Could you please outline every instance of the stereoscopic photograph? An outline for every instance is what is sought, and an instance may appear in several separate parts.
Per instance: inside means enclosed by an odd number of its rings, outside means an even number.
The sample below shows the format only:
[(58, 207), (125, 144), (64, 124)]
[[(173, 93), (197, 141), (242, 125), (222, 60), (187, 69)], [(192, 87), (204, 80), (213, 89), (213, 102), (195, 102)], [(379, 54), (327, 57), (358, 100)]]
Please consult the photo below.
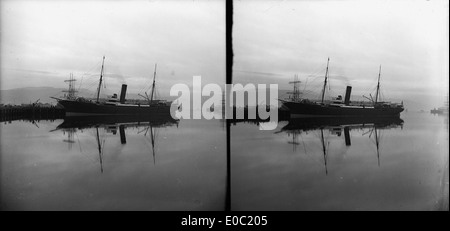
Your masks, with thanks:
[(444, 0), (366, 0), (362, 1), (262, 0), (168, 0), (103, 1), (65, 0), (60, 1), (0, 0), (0, 61), (0, 211), (247, 211), (244, 217), (227, 217), (219, 215), (189, 214), (173, 216), (178, 227), (271, 227), (275, 215), (272, 211), (448, 211), (449, 185), (449, 29), (449, 2)]

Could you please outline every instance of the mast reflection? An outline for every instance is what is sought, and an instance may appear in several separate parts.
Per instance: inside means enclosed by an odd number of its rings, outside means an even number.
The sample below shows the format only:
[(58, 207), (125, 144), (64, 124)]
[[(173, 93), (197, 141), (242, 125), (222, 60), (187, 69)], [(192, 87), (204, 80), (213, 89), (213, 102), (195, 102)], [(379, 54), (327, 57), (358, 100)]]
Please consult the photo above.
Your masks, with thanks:
[[(120, 141), (123, 146), (127, 143), (126, 133), (126, 129), (134, 128), (138, 130), (137, 134), (143, 134), (146, 138), (149, 133), (152, 148), (153, 162), (156, 163), (155, 158), (156, 129), (169, 126), (178, 126), (179, 121), (169, 117), (133, 116), (114, 116), (90, 116), (66, 117), (63, 122), (54, 130), (61, 130), (65, 135), (67, 132), (67, 138), (62, 141), (67, 142), (69, 150), (72, 149), (73, 144), (76, 143), (74, 137), (77, 132), (90, 129), (94, 129), (100, 166), (100, 170), (103, 174), (103, 157), (104, 153), (105, 139), (101, 140), (99, 129), (103, 129), (108, 133), (116, 135), (119, 130)], [(80, 141), (77, 142), (80, 144), (80, 152), (82, 152)]]
[(321, 142), (321, 150), (323, 157), (325, 170), (325, 174), (328, 175), (328, 166), (329, 144), (324, 135), (324, 131), (329, 131), (330, 134), (340, 137), (344, 133), (345, 146), (349, 148), (352, 144), (350, 136), (351, 130), (358, 130), (363, 131), (362, 137), (368, 134), (371, 140), (373, 135), (373, 142), (375, 143), (378, 162), (378, 166), (380, 166), (380, 138), (382, 130), (403, 128), (403, 120), (397, 117), (375, 118), (338, 118), (333, 117), (328, 118), (307, 118), (291, 119), (287, 125), (282, 128), (280, 132), (284, 132), (291, 136), (292, 134), (292, 141), (287, 142), (293, 145), (293, 151), (295, 152), (297, 146), (302, 145), (306, 153), (305, 142), (300, 143), (299, 138), (302, 134), (315, 131), (319, 131), (320, 133), (319, 138)]

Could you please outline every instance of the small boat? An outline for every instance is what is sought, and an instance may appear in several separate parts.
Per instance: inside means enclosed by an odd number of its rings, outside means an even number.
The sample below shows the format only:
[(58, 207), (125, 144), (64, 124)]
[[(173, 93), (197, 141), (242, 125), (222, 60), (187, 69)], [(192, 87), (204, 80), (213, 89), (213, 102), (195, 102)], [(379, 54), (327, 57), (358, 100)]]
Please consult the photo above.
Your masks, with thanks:
[(448, 115), (449, 113), (449, 103), (448, 96), (447, 94), (447, 99), (445, 103), (444, 101), (444, 106), (442, 106), (436, 109), (436, 108), (430, 110), (431, 113), (433, 114), (444, 115)]
[(324, 83), (320, 101), (315, 101), (299, 97), (298, 83), (301, 83), (297, 79), (293, 81), (294, 87), (293, 97), (285, 100), (280, 100), (290, 111), (291, 118), (320, 117), (358, 117), (362, 116), (367, 117), (390, 117), (394, 116), (399, 117), (401, 112), (404, 110), (403, 103), (394, 103), (382, 101), (379, 101), (380, 80), (381, 68), (379, 73), (377, 89), (375, 99), (369, 99), (373, 102), (351, 102), (350, 98), (352, 86), (347, 86), (344, 100), (341, 95), (331, 101), (325, 102), (324, 97), (327, 84), (329, 57), (328, 59)]
[(63, 106), (66, 112), (66, 116), (79, 116), (102, 115), (142, 115), (165, 116), (170, 116), (170, 109), (171, 103), (164, 100), (155, 100), (154, 98), (156, 71), (156, 63), (153, 80), (151, 96), (149, 97), (147, 93), (143, 96), (146, 100), (125, 100), (127, 85), (123, 84), (121, 89), (120, 98), (115, 94), (107, 99), (99, 99), (103, 78), (104, 61), (105, 57), (103, 57), (102, 65), (99, 82), (97, 90), (96, 99), (90, 99), (76, 96), (73, 84), (74, 79), (65, 80), (69, 82), (69, 88), (68, 93), (65, 98), (60, 98), (50, 97), (57, 100), (59, 104)]

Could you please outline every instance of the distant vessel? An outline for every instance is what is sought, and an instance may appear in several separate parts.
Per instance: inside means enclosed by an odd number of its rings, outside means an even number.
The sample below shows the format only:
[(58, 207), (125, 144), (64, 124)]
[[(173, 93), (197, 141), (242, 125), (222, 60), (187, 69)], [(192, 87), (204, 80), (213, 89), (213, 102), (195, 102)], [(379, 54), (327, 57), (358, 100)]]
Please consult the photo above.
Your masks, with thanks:
[(318, 102), (307, 99), (303, 99), (299, 97), (298, 83), (301, 83), (296, 79), (293, 81), (294, 87), (293, 97), (286, 100), (279, 100), (290, 110), (291, 118), (314, 117), (354, 117), (358, 116), (371, 117), (399, 116), (404, 109), (403, 106), (403, 101), (401, 104), (388, 102), (379, 101), (380, 78), (381, 70), (381, 65), (378, 80), (377, 89), (375, 99), (369, 99), (373, 102), (358, 102), (356, 103), (350, 102), (351, 86), (347, 86), (346, 92), (344, 101), (341, 95), (331, 101), (325, 102), (324, 99), (325, 92), (327, 85), (329, 57), (328, 59), (324, 83), (321, 96), (321, 101)]
[(65, 108), (66, 116), (106, 115), (139, 115), (146, 114), (153, 115), (170, 116), (170, 102), (162, 100), (155, 100), (154, 98), (156, 71), (156, 63), (153, 80), (151, 96), (150, 97), (145, 93), (146, 96), (139, 95), (146, 99), (146, 101), (136, 100), (127, 101), (125, 98), (126, 95), (127, 85), (123, 84), (121, 89), (120, 98), (118, 99), (116, 94), (107, 99), (99, 99), (103, 78), (104, 61), (105, 57), (103, 57), (101, 72), (95, 100), (76, 96), (73, 84), (74, 79), (66, 80), (69, 84), (69, 88), (68, 93), (65, 98), (60, 98), (50, 97), (55, 99)]
[(445, 105), (436, 109), (437, 108), (435, 108), (429, 111), (433, 114), (448, 115), (449, 113), (449, 107), (448, 94), (447, 96), (447, 101), (443, 104)]

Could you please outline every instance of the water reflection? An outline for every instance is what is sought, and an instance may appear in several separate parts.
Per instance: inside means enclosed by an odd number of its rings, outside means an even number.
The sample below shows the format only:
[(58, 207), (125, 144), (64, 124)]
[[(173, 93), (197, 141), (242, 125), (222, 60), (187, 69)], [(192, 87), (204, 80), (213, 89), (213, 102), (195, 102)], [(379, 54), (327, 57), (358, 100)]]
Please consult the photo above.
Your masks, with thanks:
[(51, 121), (46, 120), (32, 121), (17, 120), (0, 124), (2, 168), (0, 209), (5, 210), (192, 210), (223, 210), (224, 206), (226, 179), (226, 137), (219, 120), (175, 120), (171, 118), (109, 117), (73, 117)]
[[(103, 130), (104, 132), (115, 136), (119, 131), (120, 143), (124, 146), (127, 142), (125, 129), (137, 129), (137, 134), (141, 134), (148, 139), (151, 146), (151, 150), (153, 157), (153, 163), (156, 164), (155, 151), (155, 146), (157, 131), (158, 128), (173, 126), (178, 126), (179, 120), (176, 120), (170, 117), (128, 116), (114, 116), (94, 116), (66, 117), (63, 122), (50, 132), (61, 130), (65, 136), (67, 134), (67, 138), (62, 141), (68, 143), (68, 148), (70, 151), (76, 142), (75, 139), (77, 132), (82, 132), (85, 130), (93, 130), (97, 147), (96, 151), (98, 152), (98, 159), (100, 166), (100, 170), (103, 174), (104, 169), (103, 166), (103, 159), (105, 143), (106, 140), (100, 136), (99, 130)], [(78, 140), (80, 147), (80, 153), (82, 143)]]
[(232, 210), (337, 210), (430, 210), (446, 208), (448, 201), (444, 195), (448, 195), (448, 166), (448, 131), (445, 118), (423, 113), (409, 112), (402, 114), (402, 118), (327, 118), (315, 119), (311, 118), (280, 121), (276, 130), (262, 132), (256, 124), (246, 120), (231, 126)]
[[(362, 136), (368, 136), (368, 138), (372, 140), (376, 147), (376, 153), (378, 161), (378, 166), (380, 166), (380, 142), (383, 130), (402, 128), (404, 121), (397, 117), (375, 118), (334, 118), (307, 118), (291, 119), (287, 125), (282, 128), (278, 133), (283, 132), (287, 133), (292, 139), (289, 144), (293, 145), (293, 151), (297, 151), (297, 146), (303, 146), (303, 151), (307, 154), (306, 144), (303, 140), (302, 134), (308, 136), (312, 132), (318, 132), (318, 140), (320, 140), (320, 150), (314, 152), (323, 154), (323, 161), (325, 169), (325, 174), (328, 175), (327, 159), (330, 152), (329, 147), (330, 145), (329, 136), (341, 137), (343, 132), (344, 136), (345, 145), (348, 149), (352, 144), (351, 139), (351, 131), (357, 131)], [(328, 132), (328, 138), (323, 134)]]

